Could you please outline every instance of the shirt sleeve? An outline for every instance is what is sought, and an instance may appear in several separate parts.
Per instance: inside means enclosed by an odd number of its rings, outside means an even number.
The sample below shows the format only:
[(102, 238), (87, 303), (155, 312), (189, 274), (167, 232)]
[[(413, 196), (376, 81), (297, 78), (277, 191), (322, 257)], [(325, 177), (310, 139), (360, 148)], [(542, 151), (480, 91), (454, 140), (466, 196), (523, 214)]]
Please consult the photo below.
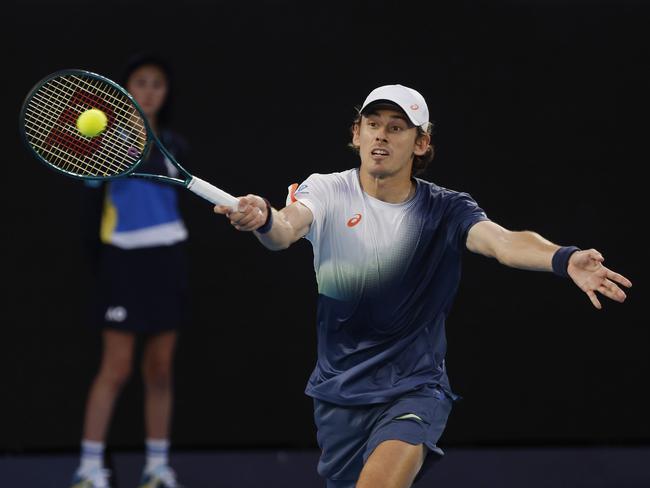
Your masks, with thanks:
[(294, 199), (307, 207), (312, 212), (313, 220), (309, 230), (305, 236), (309, 241), (313, 243), (317, 241), (325, 224), (325, 219), (330, 202), (332, 193), (328, 180), (325, 175), (315, 174), (311, 175), (297, 187), (293, 195)]
[(489, 220), (483, 209), (479, 207), (476, 201), (467, 193), (460, 192), (455, 194), (452, 198), (448, 212), (448, 228), (449, 230), (448, 237), (450, 245), (456, 250), (461, 251), (465, 248), (466, 244), (467, 235), (471, 227), (475, 224), (481, 221)]

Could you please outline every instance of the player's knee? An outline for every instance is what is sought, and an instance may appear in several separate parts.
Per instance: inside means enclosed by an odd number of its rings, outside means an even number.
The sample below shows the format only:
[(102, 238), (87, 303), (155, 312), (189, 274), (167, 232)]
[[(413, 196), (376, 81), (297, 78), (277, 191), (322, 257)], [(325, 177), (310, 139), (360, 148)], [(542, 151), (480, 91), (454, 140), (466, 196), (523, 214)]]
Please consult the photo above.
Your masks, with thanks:
[(414, 445), (399, 440), (387, 440), (378, 445), (365, 464), (355, 488), (407, 488), (411, 486), (423, 463), (427, 451), (422, 444)]
[(113, 363), (104, 365), (101, 370), (99, 376), (100, 381), (111, 388), (119, 389), (126, 383), (131, 375), (132, 371), (130, 362), (113, 362)]
[(172, 366), (170, 362), (164, 361), (149, 361), (147, 364), (143, 365), (143, 380), (147, 388), (154, 389), (166, 389), (170, 387), (172, 379)]

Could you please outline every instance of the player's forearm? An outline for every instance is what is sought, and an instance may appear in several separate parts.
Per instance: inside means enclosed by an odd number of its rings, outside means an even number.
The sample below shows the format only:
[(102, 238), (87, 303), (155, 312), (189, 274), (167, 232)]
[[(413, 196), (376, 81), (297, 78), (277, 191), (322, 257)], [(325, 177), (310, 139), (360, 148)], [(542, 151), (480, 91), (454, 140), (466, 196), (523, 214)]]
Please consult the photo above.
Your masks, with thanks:
[(295, 230), (283, 213), (271, 208), (272, 214), (272, 224), (270, 230), (264, 233), (254, 232), (255, 235), (262, 244), (267, 248), (273, 251), (287, 249), (291, 244), (297, 240)]
[(510, 267), (527, 270), (546, 271), (552, 271), (552, 259), (555, 252), (560, 246), (554, 244), (535, 232), (527, 231), (511, 231), (505, 236), (502, 244), (498, 249), (495, 256), (499, 262)]

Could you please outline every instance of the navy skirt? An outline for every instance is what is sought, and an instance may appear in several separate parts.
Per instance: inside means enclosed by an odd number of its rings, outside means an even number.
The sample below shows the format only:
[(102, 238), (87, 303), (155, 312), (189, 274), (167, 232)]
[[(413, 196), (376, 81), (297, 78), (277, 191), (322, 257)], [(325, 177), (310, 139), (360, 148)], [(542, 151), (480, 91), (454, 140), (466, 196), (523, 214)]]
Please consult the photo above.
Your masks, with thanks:
[(91, 313), (91, 323), (97, 327), (144, 333), (154, 333), (179, 329), (188, 319), (189, 286), (188, 281), (188, 262), (185, 243), (173, 245), (126, 250), (108, 245), (103, 246), (102, 251), (97, 285)]

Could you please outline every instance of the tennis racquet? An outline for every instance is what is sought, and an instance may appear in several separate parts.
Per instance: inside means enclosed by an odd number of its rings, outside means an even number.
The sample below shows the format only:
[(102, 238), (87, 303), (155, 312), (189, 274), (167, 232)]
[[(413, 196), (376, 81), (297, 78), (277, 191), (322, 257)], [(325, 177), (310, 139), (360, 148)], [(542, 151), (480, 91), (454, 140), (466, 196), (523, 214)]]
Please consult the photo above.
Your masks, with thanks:
[[(24, 141), (36, 158), (51, 168), (65, 175), (82, 179), (105, 180), (127, 176), (145, 178), (182, 186), (214, 204), (229, 206), (237, 210), (239, 199), (193, 175), (183, 168), (163, 145), (150, 127), (142, 110), (132, 96), (123, 88), (114, 82), (100, 75), (85, 70), (62, 70), (49, 75), (37, 83), (25, 98), (20, 115), (20, 128)], [(152, 143), (157, 145), (166, 158), (179, 170), (179, 178), (137, 172), (138, 166), (142, 163), (151, 147)], [(100, 109), (107, 116), (106, 128), (96, 137), (85, 137), (76, 129), (76, 122), (80, 114), (92, 108)]]

